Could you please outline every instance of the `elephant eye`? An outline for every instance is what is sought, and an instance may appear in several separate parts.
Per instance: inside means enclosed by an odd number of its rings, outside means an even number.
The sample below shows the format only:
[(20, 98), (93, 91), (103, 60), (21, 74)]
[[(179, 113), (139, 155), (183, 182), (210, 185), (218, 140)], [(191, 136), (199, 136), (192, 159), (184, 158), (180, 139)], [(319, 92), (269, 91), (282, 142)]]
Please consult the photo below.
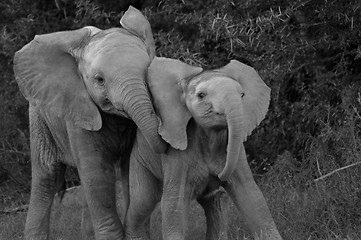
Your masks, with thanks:
[(245, 95), (245, 93), (243, 91), (241, 94), (242, 99)]
[(105, 81), (103, 77), (99, 75), (96, 75), (95, 78), (96, 83), (100, 86), (103, 86), (105, 83)]
[(197, 95), (198, 99), (203, 100), (206, 95), (206, 93), (202, 92), (201, 92), (197, 93)]

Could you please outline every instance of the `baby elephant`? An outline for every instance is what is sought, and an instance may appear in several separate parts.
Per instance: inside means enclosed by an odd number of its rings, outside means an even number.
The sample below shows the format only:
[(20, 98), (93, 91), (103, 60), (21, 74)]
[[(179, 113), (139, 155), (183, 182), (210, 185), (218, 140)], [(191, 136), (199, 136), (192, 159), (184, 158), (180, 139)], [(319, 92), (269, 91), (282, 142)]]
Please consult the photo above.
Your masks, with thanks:
[(131, 239), (150, 239), (145, 232), (144, 224), (159, 201), (161, 201), (163, 239), (185, 239), (187, 209), (190, 200), (195, 199), (203, 206), (207, 219), (207, 240), (228, 239), (222, 227), (222, 212), (217, 195), (207, 194), (222, 185), (244, 218), (249, 229), (256, 239), (267, 239), (278, 240), (282, 239), (273, 220), (263, 195), (254, 180), (247, 161), (243, 143), (251, 132), (264, 118), (268, 108), (270, 97), (270, 90), (253, 68), (234, 60), (221, 69), (204, 71), (200, 68), (191, 66), (177, 60), (164, 58), (155, 58), (148, 71), (148, 82), (155, 109), (160, 119), (159, 134), (172, 146), (163, 154), (155, 153), (147, 142), (142, 133), (138, 130), (135, 144), (131, 155), (129, 177), (129, 206), (126, 214), (125, 223), (127, 237)]

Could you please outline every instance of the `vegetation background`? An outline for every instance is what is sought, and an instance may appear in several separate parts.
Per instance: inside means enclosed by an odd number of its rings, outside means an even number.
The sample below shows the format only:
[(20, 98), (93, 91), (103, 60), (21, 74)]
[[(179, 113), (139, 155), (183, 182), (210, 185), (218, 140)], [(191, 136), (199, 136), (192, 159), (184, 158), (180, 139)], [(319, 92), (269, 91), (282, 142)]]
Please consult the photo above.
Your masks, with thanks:
[[(361, 127), (361, 2), (357, 0), (235, 0), (129, 0), (123, 1), (71, 0), (1, 0), (0, 5), (0, 204), (0, 211), (27, 204), (30, 188), (29, 140), (27, 102), (19, 91), (13, 75), (12, 64), (14, 53), (38, 34), (74, 29), (89, 25), (105, 29), (118, 26), (123, 12), (130, 3), (141, 9), (150, 21), (156, 42), (158, 56), (176, 58), (191, 64), (199, 65), (206, 69), (223, 66), (231, 59), (237, 59), (254, 67), (272, 90), (271, 104), (266, 118), (249, 139), (246, 144), (248, 159), (258, 182), (267, 199), (277, 225), (284, 239), (361, 239)], [(16, 215), (0, 215), (0, 239), (17, 239), (21, 237), (25, 216), (24, 212)], [(54, 213), (58, 222), (65, 219), (59, 234), (55, 234), (56, 239), (73, 239), (72, 235), (61, 235), (71, 227), (76, 231), (78, 214), (70, 208)], [(244, 233), (238, 229), (238, 218), (230, 216), (230, 232), (234, 239), (243, 239)], [(75, 169), (70, 169), (67, 174), (69, 186), (78, 184)], [(74, 216), (73, 224), (69, 225), (69, 216)]]

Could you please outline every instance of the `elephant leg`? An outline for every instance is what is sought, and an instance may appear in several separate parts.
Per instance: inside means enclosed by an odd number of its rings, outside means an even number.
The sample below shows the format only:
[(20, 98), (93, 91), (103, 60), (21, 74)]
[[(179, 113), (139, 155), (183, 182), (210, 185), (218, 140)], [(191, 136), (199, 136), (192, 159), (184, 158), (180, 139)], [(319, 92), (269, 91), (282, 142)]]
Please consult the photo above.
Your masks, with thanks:
[(89, 208), (86, 206), (82, 208), (81, 225), (81, 239), (84, 240), (91, 239), (92, 236), (94, 236), (94, 232), (91, 218)]
[(54, 141), (47, 126), (41, 119), (37, 121), (30, 122), (30, 140), (32, 171), (31, 194), (25, 227), (24, 238), (27, 239), (35, 239), (40, 240), (45, 239), (49, 239), (49, 228), (50, 212), (55, 193), (59, 191), (63, 185), (64, 181), (64, 174), (66, 169), (65, 165), (59, 162), (59, 153)]
[[(93, 225), (88, 205), (85, 202), (82, 207), (81, 222), (81, 239), (84, 240), (92, 239), (93, 236), (94, 238), (94, 232)], [(119, 201), (117, 200), (119, 199), (123, 199), (123, 194), (125, 194), (123, 190), (123, 186), (121, 191), (117, 190), (119, 191), (116, 192), (117, 210), (119, 216), (125, 214), (126, 209), (124, 203), (123, 205), (123, 200)], [(124, 221), (121, 223), (124, 224)]]
[(234, 171), (230, 179), (223, 186), (238, 209), (244, 217), (246, 224), (255, 237), (255, 239), (280, 240), (282, 239), (277, 229), (268, 207), (265, 198), (254, 180), (253, 176), (246, 159), (244, 148), (242, 152), (241, 150), (240, 158)]
[(114, 164), (115, 164), (116, 157), (112, 156), (109, 150), (107, 151), (103, 145), (102, 139), (97, 139), (102, 136), (97, 132), (91, 132), (76, 128), (69, 132), (69, 133), (72, 150), (78, 158), (77, 162), (77, 166), (87, 205), (89, 209), (95, 236), (97, 240), (105, 239), (109, 240), (114, 239), (124, 239), (124, 234), (123, 227), (117, 214), (115, 196), (115, 181), (116, 181)]
[(156, 205), (160, 201), (161, 192), (159, 188), (157, 180), (152, 173), (141, 164), (133, 154), (130, 161), (130, 177), (129, 182), (130, 196), (130, 200), (129, 205), (126, 216), (126, 225), (125, 223), (127, 239), (136, 240), (146, 240), (150, 239), (149, 232), (149, 220), (150, 216)]
[(60, 190), (62, 185), (65, 169), (65, 165), (61, 165), (56, 168), (57, 169), (55, 173), (50, 173), (43, 175), (38, 175), (36, 170), (33, 168), (31, 194), (25, 228), (25, 239), (33, 239), (40, 240), (49, 238), (49, 225), (51, 208), (54, 197), (56, 192)]
[(86, 200), (89, 209), (95, 235), (95, 239), (123, 239), (123, 228), (122, 226), (116, 210), (115, 191), (115, 175), (113, 163), (102, 161), (93, 155), (92, 157), (88, 157), (80, 160), (80, 165), (78, 169)]
[[(120, 177), (120, 181), (121, 187), (116, 185), (116, 200), (117, 212), (122, 221), (123, 226), (125, 223), (126, 210), (128, 209), (129, 203), (129, 162), (127, 159), (126, 163), (122, 163), (120, 167), (117, 163), (116, 166), (116, 173), (117, 177)], [(83, 207), (82, 205), (81, 228), (81, 239), (85, 240), (90, 239), (94, 236), (94, 231), (90, 213), (88, 205), (87, 206), (86, 201)], [(119, 184), (118, 179), (115, 184)], [(84, 196), (84, 191), (83, 194)]]
[(126, 161), (123, 161), (120, 167), (120, 186), (118, 182), (117, 183), (116, 189), (117, 203), (117, 211), (123, 225), (125, 224), (126, 218), (126, 213), (130, 203), (129, 182), (129, 160), (130, 156), (128, 157)]
[(227, 232), (227, 228), (228, 224), (227, 220), (228, 216), (228, 196), (222, 191), (218, 189), (214, 192), (210, 193), (206, 195), (203, 195), (197, 199), (199, 203), (203, 208), (205, 212), (206, 219), (207, 225), (206, 240), (228, 240)]
[(163, 192), (161, 201), (162, 223), (163, 239), (180, 240), (184, 240), (186, 235), (187, 221), (187, 211), (189, 203), (190, 198), (189, 193), (186, 188), (187, 186), (187, 168), (183, 161), (184, 159), (173, 158), (171, 159), (166, 159), (163, 163), (164, 171), (164, 175)]

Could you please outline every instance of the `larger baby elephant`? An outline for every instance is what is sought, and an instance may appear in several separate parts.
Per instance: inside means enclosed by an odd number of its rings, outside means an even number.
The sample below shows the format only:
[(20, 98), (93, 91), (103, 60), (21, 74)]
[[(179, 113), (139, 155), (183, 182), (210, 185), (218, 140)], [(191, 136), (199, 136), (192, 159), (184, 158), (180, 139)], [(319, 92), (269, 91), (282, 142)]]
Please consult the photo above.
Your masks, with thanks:
[(263, 195), (254, 180), (247, 161), (243, 143), (251, 132), (264, 118), (268, 108), (270, 97), (270, 90), (261, 79), (254, 69), (237, 61), (232, 60), (229, 64), (220, 69), (200, 72), (203, 69), (190, 66), (177, 60), (155, 58), (148, 71), (148, 80), (156, 111), (160, 118), (159, 134), (173, 147), (163, 154), (157, 154), (149, 146), (142, 133), (138, 131), (130, 162), (130, 201), (125, 222), (127, 236), (131, 239), (148, 239), (145, 233), (143, 224), (154, 208), (157, 202), (161, 201), (163, 239), (185, 239), (185, 233), (187, 208), (191, 199), (197, 199), (205, 210), (207, 221), (207, 240), (227, 239), (227, 235), (218, 228), (222, 223), (222, 210), (217, 199), (207, 197), (210, 190), (223, 186), (226, 191), (244, 218), (250, 230), (257, 239), (278, 240), (282, 239), (272, 218)]
[(155, 55), (155, 47), (149, 22), (139, 11), (131, 7), (124, 15), (120, 21), (123, 28), (114, 28), (103, 31), (94, 27), (87, 27), (77, 30), (40, 35), (16, 53), (14, 61), (14, 72), (21, 91), (29, 103), (30, 133), (32, 176), (31, 196), (25, 229), (25, 239), (49, 239), (49, 215), (54, 195), (62, 186), (66, 164), (77, 167), (93, 222), (96, 239), (122, 239), (124, 234), (120, 220), (116, 213), (114, 187), (115, 181), (114, 162), (120, 159), (128, 161), (137, 126), (142, 132), (153, 150), (164, 153), (167, 144), (159, 137), (157, 129), (159, 124), (153, 108), (145, 82), (146, 71)]

